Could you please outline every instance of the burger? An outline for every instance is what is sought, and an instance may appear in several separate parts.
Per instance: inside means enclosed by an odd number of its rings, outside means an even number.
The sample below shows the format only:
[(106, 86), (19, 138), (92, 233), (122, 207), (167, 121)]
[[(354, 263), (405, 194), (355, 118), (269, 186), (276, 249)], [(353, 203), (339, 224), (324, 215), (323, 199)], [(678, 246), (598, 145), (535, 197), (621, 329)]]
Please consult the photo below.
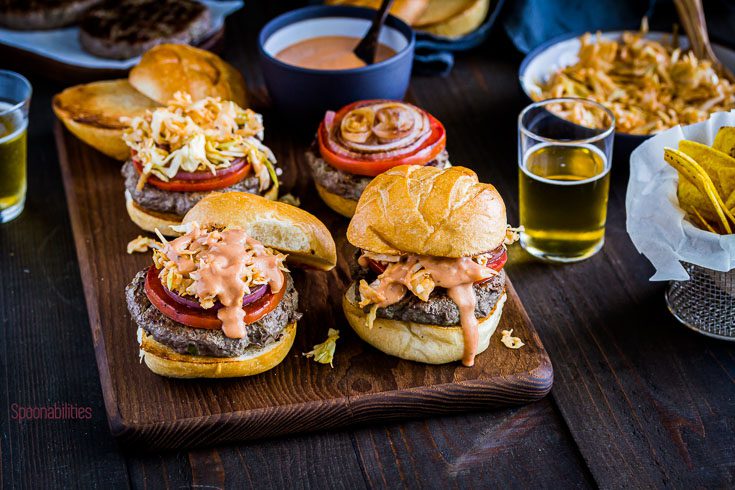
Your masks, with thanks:
[(177, 92), (167, 106), (145, 111), (144, 115), (133, 118), (122, 136), (130, 151), (131, 157), (122, 167), (125, 184), (126, 207), (132, 221), (141, 228), (151, 232), (157, 229), (165, 236), (177, 235), (173, 228), (180, 224), (183, 216), (200, 200), (214, 191), (236, 191), (257, 194), (273, 200), (278, 197), (278, 172), (274, 155), (262, 142), (264, 129), (261, 115), (218, 97), (207, 97), (194, 102), (188, 93)]
[(332, 269), (336, 263), (335, 243), (325, 226), (314, 216), (298, 208), (248, 193), (230, 192), (212, 194), (199, 201), (185, 216), (178, 230), (182, 235), (169, 241), (160, 235), (161, 242), (154, 245), (153, 264), (138, 273), (126, 288), (126, 298), (129, 311), (137, 326), (141, 358), (155, 374), (179, 378), (213, 378), (255, 375), (275, 367), (284, 359), (293, 344), (298, 318), (298, 296), (288, 266), (301, 266), (324, 271)]
[(507, 259), (506, 246), (511, 240), (503, 199), (492, 185), (478, 182), (476, 174), (467, 168), (453, 167), (444, 170), (429, 166), (398, 166), (378, 176), (365, 188), (347, 231), (347, 240), (358, 249), (353, 270), (353, 281), (343, 297), (343, 308), (350, 325), (363, 340), (385, 353), (409, 360), (432, 364), (442, 364), (461, 360), (465, 366), (472, 366), (476, 355), (486, 350), (500, 319), (506, 298), (504, 265)]
[(411, 104), (388, 100), (365, 100), (348, 105), (336, 112), (328, 111), (319, 127), (315, 142), (306, 154), (318, 193), (328, 206), (338, 213), (348, 217), (352, 216), (362, 193), (374, 177), (389, 169), (401, 165), (414, 165), (429, 166), (443, 169), (450, 166), (446, 149), (446, 134), (443, 125), (427, 112)]

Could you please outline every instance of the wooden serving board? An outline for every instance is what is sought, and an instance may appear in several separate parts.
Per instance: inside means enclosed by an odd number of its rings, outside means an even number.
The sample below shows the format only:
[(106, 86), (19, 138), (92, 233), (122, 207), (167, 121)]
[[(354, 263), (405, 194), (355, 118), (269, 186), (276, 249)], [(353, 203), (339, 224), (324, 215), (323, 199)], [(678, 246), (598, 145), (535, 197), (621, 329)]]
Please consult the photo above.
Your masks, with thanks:
[[(512, 285), (508, 283), (508, 298), (502, 320), (488, 350), (477, 357), (476, 365), (469, 369), (458, 364), (430, 366), (392, 358), (363, 343), (352, 331), (341, 312), (341, 296), (350, 279), (346, 258), (353, 250), (344, 237), (348, 221), (331, 212), (315, 194), (302, 157), (289, 149), (292, 142), (272, 140), (278, 132), (268, 127), (266, 139), (284, 167), (284, 184), (302, 198), (302, 207), (316, 214), (331, 229), (338, 247), (339, 264), (332, 272), (294, 271), (303, 316), (292, 351), (279, 366), (256, 377), (220, 380), (175, 380), (156, 376), (139, 362), (136, 327), (127, 310), (123, 289), (136, 272), (150, 264), (150, 254), (126, 255), (126, 243), (140, 233), (125, 212), (120, 165), (82, 143), (57, 123), (55, 132), (110, 430), (125, 444), (134, 444), (143, 448), (175, 448), (319, 430), (368, 422), (403, 419), (425, 415), (478, 410), (501, 405), (526, 403), (543, 397), (551, 388), (553, 377), (552, 365)], [(341, 330), (333, 367), (316, 363), (301, 355), (325, 339), (329, 326)], [(527, 345), (513, 351), (500, 344), (499, 330), (511, 328)]]

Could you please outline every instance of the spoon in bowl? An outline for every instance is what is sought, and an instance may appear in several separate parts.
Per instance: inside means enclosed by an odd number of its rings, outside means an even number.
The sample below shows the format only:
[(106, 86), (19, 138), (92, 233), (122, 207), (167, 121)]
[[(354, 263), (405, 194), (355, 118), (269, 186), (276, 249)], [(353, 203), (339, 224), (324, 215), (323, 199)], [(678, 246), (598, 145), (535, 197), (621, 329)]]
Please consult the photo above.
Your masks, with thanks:
[(377, 11), (370, 28), (362, 39), (353, 50), (356, 56), (369, 65), (374, 63), (379, 42), (379, 35), (383, 25), (387, 17), (389, 10), (392, 5), (394, 0), (382, 0), (381, 6)]

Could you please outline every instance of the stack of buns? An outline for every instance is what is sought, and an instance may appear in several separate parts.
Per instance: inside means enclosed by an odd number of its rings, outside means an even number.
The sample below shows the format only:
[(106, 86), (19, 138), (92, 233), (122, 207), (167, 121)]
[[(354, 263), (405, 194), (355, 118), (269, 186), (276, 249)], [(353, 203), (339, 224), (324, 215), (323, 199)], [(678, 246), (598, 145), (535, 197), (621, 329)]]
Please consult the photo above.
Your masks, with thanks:
[[(417, 30), (444, 37), (454, 38), (466, 35), (477, 29), (482, 24), (488, 13), (490, 5), (490, 0), (395, 0), (390, 13), (406, 22)], [(381, 0), (327, 0), (326, 4), (337, 5), (349, 5), (376, 9), (381, 5)]]
[(56, 95), (53, 100), (53, 110), (69, 131), (86, 143), (112, 158), (123, 161), (130, 156), (129, 149), (122, 139), (126, 119), (141, 115), (147, 110), (167, 103), (177, 91), (188, 92), (195, 101), (210, 96), (235, 101), (240, 107), (247, 107), (247, 100), (245, 82), (239, 71), (213, 53), (186, 45), (176, 44), (162, 44), (151, 49), (143, 55), (139, 64), (132, 69), (127, 79), (102, 81), (71, 87)]

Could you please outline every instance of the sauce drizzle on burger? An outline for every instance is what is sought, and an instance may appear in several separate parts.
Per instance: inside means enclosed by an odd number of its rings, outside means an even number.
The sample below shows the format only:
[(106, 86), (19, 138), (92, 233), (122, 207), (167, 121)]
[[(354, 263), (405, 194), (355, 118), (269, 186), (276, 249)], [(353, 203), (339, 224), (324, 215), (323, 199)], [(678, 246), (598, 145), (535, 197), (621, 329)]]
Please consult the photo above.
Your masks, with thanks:
[(504, 264), (506, 255), (505, 247), (501, 246), (494, 254), (504, 258), (500, 260), (489, 261), (490, 254), (484, 254), (473, 257), (447, 258), (411, 255), (403, 256), (376, 256), (368, 252), (363, 252), (358, 261), (359, 266), (385, 268), (370, 285), (363, 279), (359, 282), (360, 307), (371, 305), (372, 310), (368, 316), (370, 323), (374, 322), (375, 310), (398, 303), (408, 291), (423, 301), (428, 301), (435, 288), (444, 288), (448, 297), (459, 307), (460, 323), (464, 332), (464, 352), (462, 363), (468, 366), (473, 366), (478, 344), (478, 322), (475, 313), (477, 303), (473, 285), (497, 275)]
[[(286, 256), (269, 249), (240, 229), (229, 229), (208, 231), (201, 229), (197, 223), (191, 223), (186, 234), (169, 242), (162, 237), (163, 245), (154, 251), (153, 261), (158, 271), (158, 279), (170, 291), (183, 298), (193, 298), (203, 310), (213, 312), (221, 323), (221, 328), (228, 338), (243, 338), (247, 335), (245, 326), (259, 319), (258, 315), (253, 315), (253, 306), (259, 304), (254, 297), (263, 302), (262, 298), (276, 298), (285, 286), (284, 272), (289, 272), (283, 264)], [(159, 300), (149, 287), (145, 291), (154, 304)], [(262, 318), (265, 309), (257, 312)]]

